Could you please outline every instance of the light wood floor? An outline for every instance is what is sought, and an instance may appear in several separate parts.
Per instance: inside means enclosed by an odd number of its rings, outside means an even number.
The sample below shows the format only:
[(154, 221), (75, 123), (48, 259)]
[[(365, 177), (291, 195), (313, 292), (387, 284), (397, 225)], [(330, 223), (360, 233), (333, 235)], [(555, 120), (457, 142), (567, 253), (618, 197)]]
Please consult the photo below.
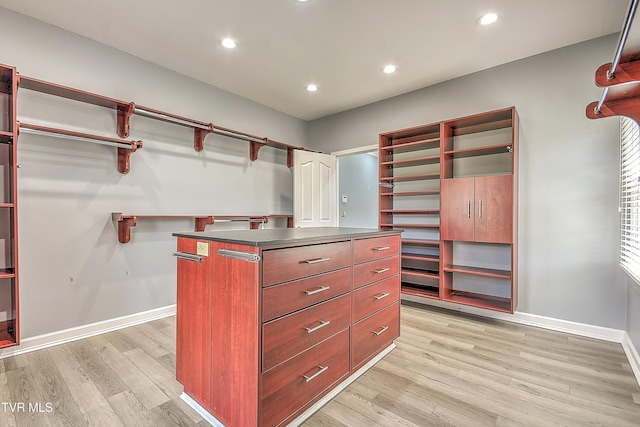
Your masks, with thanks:
[[(461, 426), (557, 426), (603, 425), (608, 426), (640, 426), (640, 390), (620, 345), (529, 327), (438, 310), (405, 305), (402, 309), (402, 335), (395, 350), (308, 420), (303, 426), (346, 426), (351, 427), (456, 425)], [(0, 360), (0, 426), (204, 426), (208, 424), (179, 398), (182, 388), (175, 380), (175, 316), (71, 343)]]

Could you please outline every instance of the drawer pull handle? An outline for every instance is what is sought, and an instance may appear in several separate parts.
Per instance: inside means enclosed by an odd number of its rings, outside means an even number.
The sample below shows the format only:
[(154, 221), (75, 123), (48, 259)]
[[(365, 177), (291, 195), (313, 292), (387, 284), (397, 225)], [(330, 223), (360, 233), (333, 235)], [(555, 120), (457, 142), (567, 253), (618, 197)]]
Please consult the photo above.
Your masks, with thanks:
[(374, 331), (373, 334), (377, 336), (381, 335), (383, 333), (390, 328), (388, 326), (384, 326), (378, 331)]
[(318, 365), (319, 370), (311, 376), (303, 375), (303, 377), (305, 380), (305, 382), (309, 382), (311, 381), (324, 372), (328, 369), (328, 366), (322, 366)]
[(390, 248), (389, 246), (386, 246), (382, 247), (376, 247), (372, 249), (375, 251), (382, 251), (389, 250)]
[(318, 259), (314, 259), (303, 261), (307, 264), (315, 264), (329, 261), (332, 259), (330, 258), (316, 258)]
[(387, 293), (382, 293), (382, 294), (375, 296), (374, 297), (375, 300), (381, 300), (389, 296), (391, 294)]
[(330, 321), (320, 321), (320, 324), (312, 328), (305, 327), (305, 331), (306, 330), (308, 334), (316, 331), (330, 324)]
[(203, 257), (199, 255), (183, 252), (174, 252), (173, 255), (174, 256), (180, 259), (182, 259), (188, 261), (196, 262), (201, 263), (203, 262)]
[(331, 288), (328, 286), (322, 286), (318, 288), (313, 290), (307, 290), (306, 289), (305, 294), (309, 296), (325, 291), (329, 290)]
[(390, 268), (384, 268), (380, 269), (374, 270), (374, 273), (377, 274), (381, 274), (386, 272), (390, 270)]

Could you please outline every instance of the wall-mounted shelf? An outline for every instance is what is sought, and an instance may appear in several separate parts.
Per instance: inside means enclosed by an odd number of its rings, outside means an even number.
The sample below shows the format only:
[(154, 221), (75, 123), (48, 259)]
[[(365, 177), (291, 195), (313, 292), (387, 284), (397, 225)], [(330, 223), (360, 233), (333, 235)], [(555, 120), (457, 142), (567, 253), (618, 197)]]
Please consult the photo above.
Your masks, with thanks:
[(489, 146), (473, 148), (445, 151), (444, 154), (447, 157), (453, 157), (458, 158), (491, 155), (503, 153), (510, 153), (512, 149), (511, 143), (507, 144), (498, 144)]
[(418, 174), (399, 176), (381, 177), (380, 180), (381, 182), (385, 182), (414, 181), (429, 180), (441, 178), (439, 173), (429, 173), (427, 174)]
[(304, 150), (304, 148), (287, 144), (264, 137), (257, 136), (178, 115), (139, 105), (133, 102), (127, 102), (33, 78), (25, 76), (19, 76), (19, 86), (23, 88), (68, 99), (108, 108), (116, 111), (117, 119), (117, 133), (122, 139), (130, 136), (130, 120), (133, 115), (138, 115), (149, 118), (183, 126), (193, 128), (194, 132), (194, 148), (198, 153), (204, 149), (204, 138), (210, 133), (249, 142), (249, 156), (252, 161), (257, 160), (260, 149), (265, 146), (287, 150), (287, 167), (293, 167), (293, 150)]
[(262, 216), (258, 215), (253, 216), (239, 215), (140, 215), (124, 214), (120, 212), (112, 212), (112, 220), (118, 224), (118, 239), (120, 243), (129, 243), (131, 235), (131, 228), (136, 226), (138, 219), (194, 219), (194, 231), (199, 232), (204, 231), (207, 225), (211, 225), (218, 223), (234, 221), (243, 222), (248, 222), (251, 229), (258, 229), (260, 226), (269, 222), (269, 218), (287, 218), (287, 227), (291, 229), (293, 222), (293, 215), (266, 215)]
[(509, 280), (511, 279), (511, 273), (510, 271), (466, 266), (456, 265), (451, 265), (443, 267), (443, 271), (449, 273), (456, 273), (487, 277)]
[[(436, 156), (418, 157), (416, 158), (401, 160), (390, 161), (379, 163), (383, 166), (398, 168), (399, 167), (403, 167), (418, 166), (428, 164), (434, 164), (440, 162), (440, 156), (438, 155)], [(394, 150), (395, 153), (400, 152), (400, 150)]]
[(18, 126), (19, 130), (26, 130), (30, 133), (42, 134), (87, 142), (102, 144), (117, 147), (117, 168), (120, 173), (125, 174), (130, 171), (130, 155), (143, 146), (142, 141), (130, 141), (79, 132), (63, 129), (44, 126), (22, 122), (18, 122)]

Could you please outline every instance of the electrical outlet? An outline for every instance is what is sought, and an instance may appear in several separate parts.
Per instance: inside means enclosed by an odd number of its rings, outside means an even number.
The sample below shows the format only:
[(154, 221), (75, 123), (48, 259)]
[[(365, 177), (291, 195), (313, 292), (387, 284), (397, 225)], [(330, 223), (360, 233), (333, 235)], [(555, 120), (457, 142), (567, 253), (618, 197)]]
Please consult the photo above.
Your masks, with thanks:
[(207, 242), (197, 242), (197, 255), (205, 256), (209, 256), (209, 246)]

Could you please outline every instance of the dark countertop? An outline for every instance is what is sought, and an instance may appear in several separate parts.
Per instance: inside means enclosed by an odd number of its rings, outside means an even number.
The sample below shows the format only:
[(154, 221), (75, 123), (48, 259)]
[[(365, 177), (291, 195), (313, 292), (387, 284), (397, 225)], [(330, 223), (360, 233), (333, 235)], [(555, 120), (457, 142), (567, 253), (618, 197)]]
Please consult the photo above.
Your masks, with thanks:
[(268, 229), (246, 230), (236, 230), (201, 232), (181, 232), (173, 233), (173, 236), (178, 237), (195, 238), (193, 239), (215, 241), (259, 247), (299, 242), (307, 242), (328, 240), (345, 238), (345, 240), (354, 237), (372, 237), (399, 234), (402, 230), (384, 230), (365, 228), (325, 227), (317, 228), (284, 228)]

